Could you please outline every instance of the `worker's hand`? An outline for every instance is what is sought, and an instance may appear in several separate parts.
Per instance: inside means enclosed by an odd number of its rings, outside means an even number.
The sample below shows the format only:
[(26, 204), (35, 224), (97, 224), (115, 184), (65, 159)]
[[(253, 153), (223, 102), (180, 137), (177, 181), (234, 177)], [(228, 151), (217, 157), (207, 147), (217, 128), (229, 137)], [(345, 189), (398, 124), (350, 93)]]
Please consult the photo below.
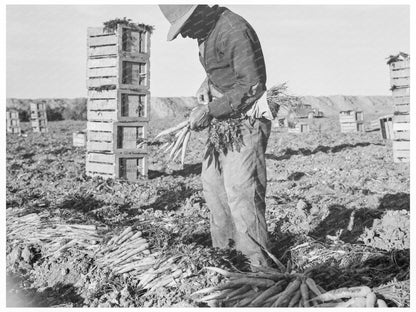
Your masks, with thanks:
[(208, 79), (205, 79), (204, 81), (198, 90), (196, 94), (197, 100), (199, 104), (208, 104), (211, 100), (210, 87), (209, 89)]
[(195, 131), (201, 130), (209, 126), (210, 123), (213, 117), (209, 115), (209, 110), (208, 105), (199, 104), (191, 111), (189, 119), (190, 127), (191, 130), (197, 130)]

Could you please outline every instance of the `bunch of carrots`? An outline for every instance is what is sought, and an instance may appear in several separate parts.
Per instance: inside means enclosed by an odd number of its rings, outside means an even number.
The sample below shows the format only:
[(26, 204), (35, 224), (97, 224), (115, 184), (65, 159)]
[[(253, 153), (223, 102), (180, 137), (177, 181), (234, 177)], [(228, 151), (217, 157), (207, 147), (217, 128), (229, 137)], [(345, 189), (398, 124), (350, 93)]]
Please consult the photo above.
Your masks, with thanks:
[(181, 164), (183, 165), (185, 160), (186, 150), (190, 139), (191, 131), (189, 125), (189, 121), (187, 120), (174, 127), (165, 130), (160, 133), (156, 136), (154, 140), (155, 140), (161, 137), (171, 135), (175, 133), (173, 141), (169, 141), (160, 147), (164, 153), (169, 153), (168, 163), (170, 160), (174, 161), (181, 153)]
[(311, 278), (299, 273), (282, 273), (276, 269), (266, 268), (259, 268), (259, 272), (230, 272), (219, 268), (211, 267), (205, 268), (220, 274), (229, 279), (225, 284), (206, 288), (193, 293), (192, 297), (203, 294), (208, 294), (201, 298), (194, 300), (198, 302), (210, 302), (210, 304), (231, 307), (387, 307), (386, 303), (381, 299), (377, 299), (376, 294), (367, 286), (344, 288), (333, 290), (327, 292), (321, 287)]

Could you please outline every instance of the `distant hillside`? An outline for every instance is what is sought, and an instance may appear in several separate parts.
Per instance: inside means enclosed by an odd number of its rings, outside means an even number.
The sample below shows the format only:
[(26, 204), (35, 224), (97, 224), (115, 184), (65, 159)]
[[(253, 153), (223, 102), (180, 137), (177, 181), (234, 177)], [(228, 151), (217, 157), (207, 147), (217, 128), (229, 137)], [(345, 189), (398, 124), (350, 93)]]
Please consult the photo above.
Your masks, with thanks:
[[(347, 96), (337, 95), (335, 96), (308, 96), (302, 97), (303, 102), (323, 112), (325, 116), (330, 116), (337, 115), (340, 110), (360, 110), (364, 112), (364, 115), (379, 116), (393, 113), (392, 97), (388, 96)], [(47, 104), (48, 110), (48, 117), (50, 120), (73, 119), (86, 119), (86, 98), (64, 99), (19, 99), (9, 98), (7, 101), (7, 108), (13, 108), (18, 109), (21, 113), (21, 118), (26, 119), (23, 115), (28, 117), (30, 102), (34, 102), (38, 103), (42, 102)], [(179, 117), (187, 114), (192, 107), (196, 105), (196, 97), (153, 97), (151, 100), (151, 118), (155, 119)]]

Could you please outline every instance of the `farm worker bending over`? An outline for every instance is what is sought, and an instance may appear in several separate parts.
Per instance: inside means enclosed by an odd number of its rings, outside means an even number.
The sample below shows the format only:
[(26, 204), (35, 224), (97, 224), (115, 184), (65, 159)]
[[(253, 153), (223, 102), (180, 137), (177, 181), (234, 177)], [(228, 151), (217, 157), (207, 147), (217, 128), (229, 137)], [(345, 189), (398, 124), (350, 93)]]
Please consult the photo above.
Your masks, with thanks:
[(197, 93), (198, 104), (191, 112), (189, 121), (191, 130), (199, 130), (209, 127), (209, 136), (202, 168), (202, 180), (205, 199), (210, 210), (210, 225), (213, 247), (226, 248), (231, 243), (249, 259), (252, 265), (267, 265), (266, 260), (259, 246), (253, 240), (266, 247), (267, 241), (267, 230), (265, 218), (266, 168), (265, 161), (265, 151), (270, 133), (272, 117), (264, 95), (266, 90), (266, 69), (260, 42), (254, 30), (245, 19), (224, 7), (203, 5), (160, 5), (160, 9), (171, 25), (167, 38), (169, 42), (179, 35), (198, 40), (199, 57), (207, 76)]

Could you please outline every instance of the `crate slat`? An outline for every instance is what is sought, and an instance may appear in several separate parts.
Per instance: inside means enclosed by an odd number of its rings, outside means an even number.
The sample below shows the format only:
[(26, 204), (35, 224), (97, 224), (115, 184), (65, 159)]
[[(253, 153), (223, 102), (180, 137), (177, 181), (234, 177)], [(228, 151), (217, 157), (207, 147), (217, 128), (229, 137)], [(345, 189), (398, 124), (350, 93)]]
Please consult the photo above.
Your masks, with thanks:
[(410, 123), (393, 123), (393, 131), (410, 131)]
[(88, 37), (97, 36), (105, 36), (114, 35), (115, 33), (116, 32), (112, 32), (104, 31), (104, 27), (88, 27), (87, 29), (87, 33)]
[(393, 131), (393, 140), (410, 140), (410, 131)]
[(393, 141), (393, 150), (410, 150), (410, 141)]
[(347, 116), (349, 115), (343, 116), (341, 115), (339, 118), (340, 122), (343, 123), (351, 123), (356, 121), (356, 117), (354, 116)]
[(102, 58), (88, 59), (87, 64), (88, 68), (99, 68), (112, 67), (116, 67), (118, 63), (118, 58), (116, 57), (108, 57), (106, 58)]
[(118, 78), (116, 77), (112, 77), (108, 78), (102, 78), (88, 79), (87, 82), (87, 87), (90, 88), (95, 88), (110, 85), (117, 85), (118, 83)]
[(390, 73), (391, 78), (397, 78), (406, 77), (410, 77), (410, 68), (405, 68), (401, 69), (391, 70)]
[(392, 95), (395, 97), (401, 97), (410, 96), (410, 89), (409, 87), (405, 87), (403, 88), (396, 88), (392, 90)]
[(117, 41), (117, 36), (114, 34), (115, 35), (97, 36), (93, 36), (95, 37), (90, 36), (88, 37), (87, 42), (89, 47), (103, 46), (110, 45), (116, 45), (118, 40)]
[(410, 66), (410, 59), (411, 58), (400, 61), (390, 63), (390, 66), (391, 70), (396, 70), (405, 68), (409, 68)]
[(88, 121), (87, 124), (87, 131), (95, 131), (112, 132), (114, 127), (114, 126), (112, 122), (96, 122)]
[(399, 105), (394, 105), (394, 112), (401, 113), (409, 113), (410, 111), (410, 105), (408, 104), (403, 104)]
[(393, 104), (395, 105), (410, 104), (410, 96), (405, 96), (401, 97), (393, 97)]
[(410, 83), (410, 77), (401, 77), (399, 78), (395, 78), (391, 79), (391, 84), (392, 86), (401, 87), (409, 87)]
[(113, 150), (113, 146), (114, 146), (113, 142), (108, 142), (102, 141), (98, 142), (96, 141), (90, 141), (90, 137), (89, 140), (87, 142), (87, 150), (91, 152), (92, 151), (105, 151), (112, 152)]
[(98, 91), (93, 90), (89, 90), (88, 93), (88, 98), (91, 99), (116, 99), (117, 97), (117, 90)]
[(89, 78), (102, 77), (116, 77), (118, 73), (118, 69), (115, 67), (106, 67), (102, 68), (92, 68), (88, 70), (88, 76)]
[(108, 111), (104, 110), (98, 111), (88, 110), (87, 113), (87, 119), (91, 121), (117, 121), (117, 113), (115, 110), (111, 111)]
[(117, 103), (116, 99), (107, 99), (99, 100), (89, 99), (87, 102), (87, 109), (90, 110), (116, 110), (117, 108)]
[(397, 114), (399, 115), (394, 115), (393, 120), (393, 122), (398, 123), (410, 123), (410, 115), (408, 114)]
[(115, 160), (115, 158), (114, 154), (93, 153), (88, 153), (87, 156), (87, 160), (90, 162), (104, 163), (113, 164)]
[(115, 174), (115, 166), (114, 164), (102, 163), (87, 162), (86, 165), (86, 171), (97, 173), (102, 173), (114, 176)]
[(118, 46), (114, 45), (115, 46), (108, 46), (92, 47), (88, 48), (88, 56), (91, 57), (107, 56), (112, 55), (117, 55), (118, 51)]
[(102, 141), (113, 142), (113, 133), (111, 132), (103, 132), (89, 131), (88, 134), (88, 140), (91, 141)]

